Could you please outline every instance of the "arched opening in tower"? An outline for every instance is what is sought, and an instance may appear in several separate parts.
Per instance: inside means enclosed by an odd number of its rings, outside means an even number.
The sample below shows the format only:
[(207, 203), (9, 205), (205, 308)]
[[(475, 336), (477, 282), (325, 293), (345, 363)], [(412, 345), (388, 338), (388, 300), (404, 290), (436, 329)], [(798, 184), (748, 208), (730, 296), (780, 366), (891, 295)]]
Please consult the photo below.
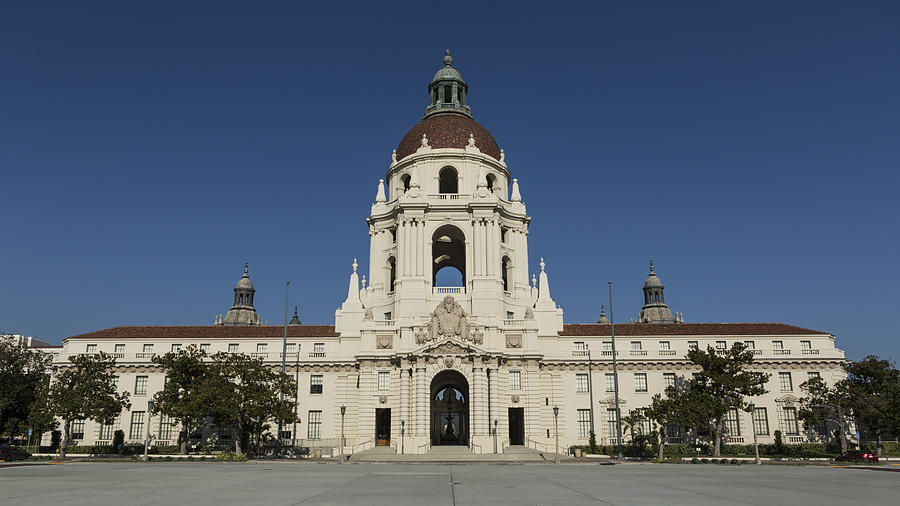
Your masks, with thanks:
[(454, 194), (458, 193), (458, 175), (456, 170), (452, 167), (444, 167), (439, 174), (439, 193), (446, 194)]
[(453, 225), (445, 225), (438, 228), (432, 236), (432, 257), (433, 287), (445, 286), (465, 287), (466, 275), (466, 261), (465, 238), (463, 232), (457, 227)]

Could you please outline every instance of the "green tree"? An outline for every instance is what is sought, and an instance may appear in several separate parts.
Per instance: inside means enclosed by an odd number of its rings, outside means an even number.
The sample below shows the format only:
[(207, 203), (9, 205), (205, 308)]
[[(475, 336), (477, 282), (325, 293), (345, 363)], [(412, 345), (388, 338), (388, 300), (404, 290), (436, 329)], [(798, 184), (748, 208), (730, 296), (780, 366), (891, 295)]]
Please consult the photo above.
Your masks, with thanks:
[(853, 415), (857, 425), (876, 437), (879, 457), (882, 452), (882, 437), (889, 434), (895, 435), (900, 434), (900, 373), (889, 360), (880, 360), (877, 356), (869, 356), (862, 360), (845, 364), (845, 368), (848, 375), (847, 382), (851, 400)]
[(115, 393), (115, 381), (112, 369), (115, 365), (115, 358), (102, 352), (95, 355), (76, 355), (68, 357), (72, 366), (62, 368), (51, 385), (49, 400), (50, 411), (63, 421), (63, 436), (60, 448), (60, 457), (65, 457), (71, 434), (71, 425), (73, 420), (92, 419), (104, 424), (111, 424), (123, 409), (129, 408), (128, 393)]
[(36, 447), (40, 446), (41, 437), (45, 432), (53, 430), (58, 427), (58, 423), (52, 411), (49, 403), (50, 389), (50, 378), (49, 374), (45, 374), (43, 379), (39, 385), (37, 395), (29, 408), (28, 421), (28, 427), (31, 428), (36, 436)]
[(645, 421), (649, 420), (646, 413), (646, 408), (637, 408), (629, 411), (627, 415), (622, 417), (622, 421), (629, 432), (631, 440), (633, 456), (637, 457), (641, 456), (645, 441), (649, 434), (644, 434), (642, 427)]
[[(258, 451), (271, 422), (293, 423), (294, 419), (294, 407), (293, 400), (296, 390), (296, 384), (290, 376), (265, 365), (260, 359), (241, 354), (217, 353), (211, 357), (212, 372), (206, 379), (203, 391), (208, 399), (214, 399), (210, 412), (217, 425), (234, 427), (235, 432), (235, 452), (240, 453), (253, 450)], [(280, 399), (282, 392), (284, 400)]]
[(822, 378), (813, 378), (800, 385), (801, 390), (807, 394), (801, 399), (798, 415), (807, 425), (826, 425), (829, 422), (838, 426), (838, 437), (842, 453), (848, 450), (847, 436), (852, 422), (852, 401), (848, 380), (842, 380), (829, 387)]
[(214, 383), (209, 378), (213, 370), (207, 360), (207, 354), (193, 346), (174, 353), (168, 353), (162, 356), (154, 356), (153, 361), (165, 371), (167, 380), (163, 389), (154, 395), (154, 413), (161, 413), (180, 423), (182, 429), (179, 434), (180, 454), (186, 454), (189, 435), (203, 425), (205, 419), (213, 410), (212, 399), (206, 390)]
[(744, 397), (763, 395), (767, 392), (764, 386), (770, 375), (760, 372), (745, 370), (753, 364), (754, 355), (742, 342), (736, 342), (729, 350), (718, 350), (709, 345), (705, 351), (697, 349), (689, 351), (687, 358), (700, 369), (690, 381), (690, 391), (697, 394), (696, 400), (698, 404), (696, 409), (705, 414), (709, 423), (714, 426), (714, 457), (720, 457), (725, 417), (731, 408), (745, 409), (747, 404)]
[(657, 424), (659, 433), (658, 459), (663, 460), (665, 446), (668, 442), (666, 431), (669, 425), (676, 425), (683, 431), (688, 432), (704, 424), (709, 423), (710, 415), (706, 408), (707, 403), (705, 398), (697, 391), (691, 388), (691, 384), (682, 377), (678, 377), (675, 386), (666, 387), (665, 396), (658, 394), (654, 395), (650, 406), (646, 412), (646, 416)]
[(39, 350), (30, 349), (13, 340), (0, 338), (0, 436), (8, 436), (19, 435), (27, 432), (32, 407), (42, 393), (42, 386), (46, 380), (46, 374), (51, 358)]

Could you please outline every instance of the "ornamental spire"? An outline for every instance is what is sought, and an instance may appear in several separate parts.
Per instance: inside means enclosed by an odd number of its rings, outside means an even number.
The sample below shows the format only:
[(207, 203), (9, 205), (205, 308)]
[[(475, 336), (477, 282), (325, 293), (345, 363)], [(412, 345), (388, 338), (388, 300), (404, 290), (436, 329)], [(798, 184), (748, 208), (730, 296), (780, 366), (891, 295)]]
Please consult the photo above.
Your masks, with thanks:
[(428, 87), (428, 91), (430, 99), (429, 105), (426, 109), (426, 117), (434, 114), (453, 113), (471, 116), (470, 108), (466, 103), (468, 88), (459, 71), (453, 67), (453, 59), (448, 48), (443, 58), (443, 67), (437, 71)]

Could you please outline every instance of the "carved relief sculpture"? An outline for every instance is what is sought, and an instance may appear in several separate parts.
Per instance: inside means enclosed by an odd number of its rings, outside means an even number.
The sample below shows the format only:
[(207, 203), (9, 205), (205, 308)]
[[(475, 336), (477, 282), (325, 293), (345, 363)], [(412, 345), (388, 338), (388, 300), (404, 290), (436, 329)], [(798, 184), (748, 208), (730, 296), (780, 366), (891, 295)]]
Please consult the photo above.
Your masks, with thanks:
[(520, 348), (522, 345), (522, 334), (506, 334), (506, 346), (509, 348)]
[(392, 334), (378, 334), (377, 337), (377, 349), (392, 349), (392, 338), (393, 338)]
[(464, 340), (469, 340), (468, 327), (468, 318), (465, 312), (459, 305), (452, 296), (447, 295), (433, 312), (429, 325), (429, 340), (435, 340), (443, 338), (458, 338)]

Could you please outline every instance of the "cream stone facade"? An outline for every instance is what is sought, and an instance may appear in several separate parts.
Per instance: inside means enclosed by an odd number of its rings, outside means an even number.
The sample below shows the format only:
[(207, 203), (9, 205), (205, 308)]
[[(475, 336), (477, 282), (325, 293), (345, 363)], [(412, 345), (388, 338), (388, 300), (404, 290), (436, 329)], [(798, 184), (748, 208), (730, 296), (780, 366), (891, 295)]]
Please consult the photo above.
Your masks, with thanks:
[[(502, 452), (514, 444), (552, 452), (558, 427), (560, 447), (586, 443), (592, 427), (600, 444), (614, 442), (611, 324), (604, 314), (597, 324), (564, 324), (563, 311), (551, 297), (549, 281), (550, 262), (529, 260), (528, 237), (530, 222), (520, 188), (493, 136), (471, 118), (467, 87), (448, 53), (430, 85), (426, 117), (402, 139), (378, 188), (368, 221), (370, 245), (367, 277), (361, 279), (356, 260), (352, 262), (346, 298), (335, 313), (334, 325), (301, 325), (296, 315), (287, 329), (287, 372), (298, 379), (298, 425), (285, 427), (284, 437), (302, 446), (323, 448), (324, 453), (354, 453), (384, 444), (408, 454), (427, 453), (432, 446), (449, 444), (467, 447), (473, 453)], [(738, 340), (753, 348), (758, 369), (771, 374), (767, 393), (756, 400), (756, 419), (741, 411), (728, 424), (731, 442), (751, 442), (754, 428), (761, 442), (771, 442), (775, 430), (781, 430), (789, 443), (818, 437), (795, 418), (800, 384), (815, 373), (830, 382), (841, 379), (844, 355), (830, 334), (779, 323), (685, 323), (683, 314), (670, 311), (663, 296), (663, 286), (652, 267), (644, 288), (644, 307), (637, 322), (615, 325), (621, 412), (649, 406), (651, 397), (676, 378), (691, 375), (692, 369), (684, 357), (690, 347), (729, 347)], [(147, 432), (147, 400), (164, 385), (164, 373), (151, 363), (152, 356), (191, 346), (214, 352), (247, 353), (280, 368), (283, 327), (262, 325), (253, 305), (253, 287), (246, 265), (231, 310), (210, 326), (118, 327), (66, 338), (54, 368), (66, 367), (71, 354), (106, 352), (116, 356), (120, 389), (131, 392), (132, 406), (113, 427), (101, 427), (88, 419), (76, 438), (79, 445), (107, 442), (115, 428), (123, 429), (128, 442), (142, 442)], [(150, 428), (155, 444), (176, 444), (179, 430), (155, 416)], [(458, 286), (439, 286), (437, 272), (454, 268), (462, 279)], [(671, 441), (678, 442), (686, 436), (672, 428)]]

